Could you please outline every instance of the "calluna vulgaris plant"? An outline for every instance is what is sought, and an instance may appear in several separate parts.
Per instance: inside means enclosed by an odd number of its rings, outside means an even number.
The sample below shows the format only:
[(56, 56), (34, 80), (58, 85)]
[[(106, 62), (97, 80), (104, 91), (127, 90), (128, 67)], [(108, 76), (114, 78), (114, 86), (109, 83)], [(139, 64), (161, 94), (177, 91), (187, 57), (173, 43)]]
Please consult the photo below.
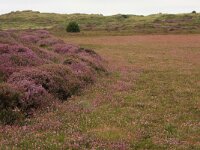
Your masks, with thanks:
[(12, 85), (3, 83), (4, 84), (0, 84), (0, 123), (5, 124), (12, 124), (16, 122), (17, 119), (18, 121), (23, 118), (23, 113), (20, 111), (19, 111), (18, 107), (20, 107), (20, 101), (21, 93), (15, 88)]
[(63, 43), (64, 41), (57, 39), (49, 34), (49, 32), (45, 30), (27, 30), (25, 31), (0, 31), (0, 46), (0, 123), (5, 124), (12, 124), (24, 119), (24, 117), (33, 114), (38, 109), (44, 109), (59, 99), (63, 101), (74, 94), (75, 94), (87, 85), (93, 83), (98, 75), (102, 72), (106, 72), (103, 66), (103, 61), (100, 56), (91, 50), (82, 48), (76, 45)]

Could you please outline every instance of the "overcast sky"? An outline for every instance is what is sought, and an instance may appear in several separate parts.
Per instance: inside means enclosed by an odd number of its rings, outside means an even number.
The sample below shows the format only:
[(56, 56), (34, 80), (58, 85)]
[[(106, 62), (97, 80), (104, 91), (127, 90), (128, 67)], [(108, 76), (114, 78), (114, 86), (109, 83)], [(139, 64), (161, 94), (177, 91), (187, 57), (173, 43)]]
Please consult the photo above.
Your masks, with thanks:
[(118, 13), (125, 14), (132, 14), (145, 15), (162, 12), (163, 13), (181, 13), (190, 12), (194, 10), (195, 10), (200, 13), (200, 0), (0, 0), (0, 14), (7, 13), (11, 11), (22, 10), (36, 10), (42, 12), (68, 13), (94, 13), (107, 15), (120, 14)]

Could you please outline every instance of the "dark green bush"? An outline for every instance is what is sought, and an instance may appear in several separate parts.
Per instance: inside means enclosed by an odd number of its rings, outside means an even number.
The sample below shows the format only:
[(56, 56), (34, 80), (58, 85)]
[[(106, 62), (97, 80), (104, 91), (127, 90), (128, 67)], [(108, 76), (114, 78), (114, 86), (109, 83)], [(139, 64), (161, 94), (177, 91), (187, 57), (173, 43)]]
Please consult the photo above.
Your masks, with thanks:
[(80, 28), (78, 24), (79, 23), (74, 22), (70, 22), (67, 27), (66, 30), (68, 32), (80, 32)]
[(192, 11), (193, 14), (196, 14), (196, 11)]
[(122, 17), (126, 19), (127, 18), (130, 16), (126, 15), (121, 15)]

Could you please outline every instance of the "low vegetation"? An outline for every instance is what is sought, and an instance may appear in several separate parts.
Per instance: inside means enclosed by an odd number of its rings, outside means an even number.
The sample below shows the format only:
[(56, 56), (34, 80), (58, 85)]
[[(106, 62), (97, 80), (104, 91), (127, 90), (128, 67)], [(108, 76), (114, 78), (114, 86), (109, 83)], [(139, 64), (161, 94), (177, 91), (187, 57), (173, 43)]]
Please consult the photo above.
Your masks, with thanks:
[(63, 101), (76, 93), (87, 85), (93, 83), (100, 72), (106, 72), (103, 66), (101, 57), (91, 50), (85, 49), (75, 45), (67, 44), (60, 40), (52, 36), (45, 30), (28, 30), (26, 31), (4, 31), (0, 32), (0, 70), (1, 74), (0, 93), (1, 100), (0, 101), (0, 122), (4, 124), (11, 124), (19, 122), (19, 113), (21, 117), (29, 116), (34, 113), (35, 110), (39, 109), (45, 109), (54, 103), (58, 99)]
[[(97, 79), (94, 85), (87, 88), (79, 95), (73, 96), (67, 101), (57, 105), (54, 109), (48, 112), (36, 114), (34, 118), (27, 119), (25, 124), (21, 126), (0, 126), (0, 147), (3, 149), (72, 149), (154, 149), (199, 149), (199, 121), (200, 110), (199, 106), (200, 92), (200, 51), (200, 35), (139, 35), (135, 36), (93, 36), (89, 37), (71, 36), (62, 37), (68, 43), (74, 43), (94, 50), (107, 60), (110, 75)], [(43, 73), (52, 74), (44, 65), (36, 69), (32, 68), (30, 78), (35, 78), (35, 72), (42, 67), (40, 74), (42, 80), (47, 87), (54, 85), (45, 81)], [(64, 58), (62, 62), (69, 65), (73, 62), (78, 62), (81, 60), (74, 56)], [(30, 73), (26, 70), (13, 75), (17, 78), (19, 74), (26, 76)], [(51, 64), (49, 68), (53, 73), (55, 69)], [(88, 51), (88, 53), (96, 55), (93, 51)], [(41, 83), (38, 77), (36, 82)], [(57, 91), (56, 86), (53, 90)], [(50, 81), (54, 81), (54, 77)], [(63, 52), (65, 49), (59, 51)]]
[(70, 23), (72, 20), (78, 23), (82, 31), (86, 34), (91, 34), (95, 31), (94, 35), (98, 33), (101, 34), (112, 34), (110, 33), (117, 34), (149, 34), (151, 33), (156, 34), (163, 33), (161, 34), (174, 33), (200, 33), (200, 25), (199, 27), (200, 19), (200, 14), (194, 12), (183, 14), (156, 14), (145, 16), (120, 14), (111, 16), (104, 16), (100, 14), (94, 14), (90, 15), (84, 14), (63, 14), (45, 13), (41, 13), (33, 11), (19, 11), (15, 12), (12, 12), (8, 14), (2, 15), (0, 17), (0, 29), (27, 29), (31, 28), (34, 29), (38, 29), (44, 28), (51, 29), (56, 32), (59, 32), (63, 33), (66, 29), (66, 25)]
[[(68, 15), (42, 13), (30, 11), (14, 12), (0, 16), (0, 28), (4, 30), (0, 31), (0, 149), (114, 149), (118, 150), (129, 149), (148, 149), (157, 150), (176, 149), (200, 149), (199, 139), (200, 131), (200, 57), (200, 36), (187, 33), (200, 33), (199, 23), (200, 19), (199, 13), (180, 14), (176, 15), (168, 14), (158, 14), (146, 16), (124, 15), (107, 16), (78, 14)], [(81, 33), (75, 34), (66, 32), (66, 25), (73, 20), (80, 25)], [(6, 29), (26, 29), (28, 28), (37, 28), (37, 30), (30, 29), (26, 30), (5, 30)], [(184, 35), (161, 35), (172, 33), (188, 34)], [(159, 35), (145, 35), (151, 33)], [(48, 30), (40, 28), (48, 28)]]

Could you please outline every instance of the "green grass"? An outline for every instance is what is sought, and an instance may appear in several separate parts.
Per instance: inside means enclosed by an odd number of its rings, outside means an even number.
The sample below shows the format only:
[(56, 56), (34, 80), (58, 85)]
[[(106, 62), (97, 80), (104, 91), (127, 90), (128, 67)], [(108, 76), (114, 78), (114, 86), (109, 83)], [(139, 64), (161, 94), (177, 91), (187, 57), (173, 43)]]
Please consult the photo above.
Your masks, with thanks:
[(186, 14), (175, 14), (177, 15), (169, 14), (156, 14), (147, 16), (125, 15), (120, 14), (112, 16), (106, 16), (95, 14), (91, 15), (83, 14), (64, 14), (46, 13), (42, 13), (31, 11), (19, 11), (15, 12), (12, 12), (8, 14), (2, 15), (0, 17), (0, 29), (27, 29), (31, 28), (34, 29), (38, 29), (44, 28), (51, 29), (55, 32), (60, 32), (60, 34), (64, 32), (66, 27), (68, 23), (72, 21), (76, 21), (80, 26), (82, 32), (86, 34), (94, 34), (90, 31), (95, 31), (99, 34), (108, 34), (108, 35), (112, 34), (116, 35), (117, 34), (144, 34), (142, 33), (148, 34), (152, 33), (156, 34), (160, 33), (164, 34), (171, 33), (200, 33), (200, 29), (199, 25), (200, 21), (200, 14), (194, 14), (190, 13)]

